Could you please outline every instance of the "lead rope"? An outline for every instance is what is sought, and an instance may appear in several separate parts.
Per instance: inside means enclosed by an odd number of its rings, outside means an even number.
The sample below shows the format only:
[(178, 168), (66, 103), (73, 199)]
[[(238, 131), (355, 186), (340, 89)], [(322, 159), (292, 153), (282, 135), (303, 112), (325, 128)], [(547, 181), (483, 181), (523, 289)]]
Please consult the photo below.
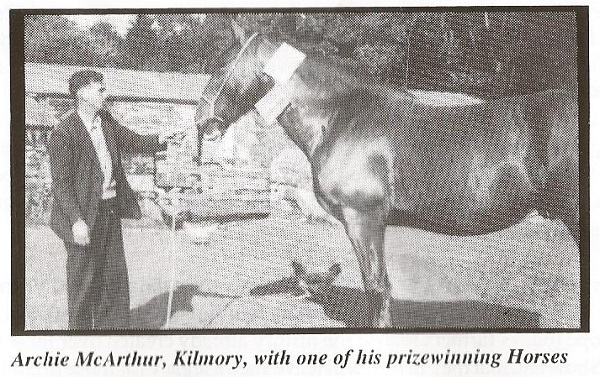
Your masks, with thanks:
[(171, 213), (172, 219), (171, 217), (172, 225), (171, 223), (170, 246), (170, 256), (169, 254), (170, 270), (169, 279), (170, 279), (166, 321), (165, 326), (167, 330), (170, 326), (170, 322), (172, 307), (172, 303), (174, 294), (175, 282), (175, 264), (177, 253), (176, 227), (176, 223), (177, 209), (178, 199), (177, 190), (171, 190), (171, 199), (172, 209)]

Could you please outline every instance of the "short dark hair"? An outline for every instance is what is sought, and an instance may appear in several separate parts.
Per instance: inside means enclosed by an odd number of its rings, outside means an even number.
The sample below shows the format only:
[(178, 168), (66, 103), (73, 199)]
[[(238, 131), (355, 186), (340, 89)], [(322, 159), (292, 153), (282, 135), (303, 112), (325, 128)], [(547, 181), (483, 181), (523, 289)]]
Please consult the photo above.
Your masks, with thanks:
[(90, 70), (83, 70), (75, 72), (70, 78), (69, 81), (69, 90), (72, 97), (76, 99), (76, 93), (80, 88), (88, 85), (92, 82), (102, 82), (104, 78), (102, 74), (96, 71)]

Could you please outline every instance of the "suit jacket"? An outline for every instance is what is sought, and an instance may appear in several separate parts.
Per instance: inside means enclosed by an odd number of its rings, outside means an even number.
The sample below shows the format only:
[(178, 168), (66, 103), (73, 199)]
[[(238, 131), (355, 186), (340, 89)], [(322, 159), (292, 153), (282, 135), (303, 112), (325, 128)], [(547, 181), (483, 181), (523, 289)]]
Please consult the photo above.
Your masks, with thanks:
[[(78, 113), (74, 112), (53, 129), (48, 143), (54, 200), (51, 214), (50, 225), (54, 232), (66, 242), (73, 242), (72, 225), (81, 217), (92, 232), (102, 194), (103, 175), (98, 157), (89, 134)], [(119, 124), (108, 111), (101, 111), (101, 125), (112, 163), (113, 176), (116, 182), (116, 197), (118, 205), (118, 215), (122, 218), (141, 218), (141, 212), (137, 199), (126, 178), (121, 162), (121, 151), (137, 153), (153, 153), (166, 149), (166, 144), (160, 144), (157, 135), (139, 135)]]

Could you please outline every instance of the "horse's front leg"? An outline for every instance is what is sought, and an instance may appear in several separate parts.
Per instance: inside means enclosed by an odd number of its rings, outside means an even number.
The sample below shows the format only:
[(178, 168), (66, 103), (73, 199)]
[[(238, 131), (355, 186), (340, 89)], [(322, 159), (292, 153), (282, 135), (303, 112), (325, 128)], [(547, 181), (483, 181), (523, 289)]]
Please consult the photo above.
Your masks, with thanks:
[(359, 210), (348, 207), (342, 208), (343, 222), (356, 254), (361, 272), (367, 300), (367, 309), (369, 325), (376, 327), (388, 327), (392, 325), (390, 312), (391, 290), (384, 258), (384, 240), (386, 212), (383, 205), (367, 210)]

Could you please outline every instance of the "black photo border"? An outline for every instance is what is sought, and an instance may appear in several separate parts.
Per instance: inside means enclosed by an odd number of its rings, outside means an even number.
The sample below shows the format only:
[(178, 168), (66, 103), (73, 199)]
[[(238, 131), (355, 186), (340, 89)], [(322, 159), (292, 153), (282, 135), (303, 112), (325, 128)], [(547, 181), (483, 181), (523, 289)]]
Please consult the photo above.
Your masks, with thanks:
[[(217, 8), (213, 9), (177, 8), (140, 9), (136, 8), (108, 9), (10, 9), (10, 110), (11, 114), (10, 131), (11, 215), (12, 230), (11, 237), (11, 336), (118, 335), (204, 335), (225, 334), (229, 335), (304, 334), (386, 334), (487, 333), (590, 333), (590, 207), (589, 124), (590, 115), (589, 96), (589, 6), (483, 6), (479, 7), (430, 7), (306, 8)], [(25, 89), (24, 66), (24, 20), (26, 15), (129, 14), (190, 13), (259, 13), (282, 12), (286, 13), (365, 12), (485, 12), (572, 12), (576, 14), (577, 39), (579, 122), (579, 185), (580, 227), (580, 329), (555, 328), (535, 329), (493, 328), (489, 329), (479, 328), (466, 329), (458, 328), (431, 329), (427, 328), (404, 329), (348, 328), (233, 329), (165, 330), (100, 330), (80, 331), (58, 330), (25, 330), (25, 160)]]

